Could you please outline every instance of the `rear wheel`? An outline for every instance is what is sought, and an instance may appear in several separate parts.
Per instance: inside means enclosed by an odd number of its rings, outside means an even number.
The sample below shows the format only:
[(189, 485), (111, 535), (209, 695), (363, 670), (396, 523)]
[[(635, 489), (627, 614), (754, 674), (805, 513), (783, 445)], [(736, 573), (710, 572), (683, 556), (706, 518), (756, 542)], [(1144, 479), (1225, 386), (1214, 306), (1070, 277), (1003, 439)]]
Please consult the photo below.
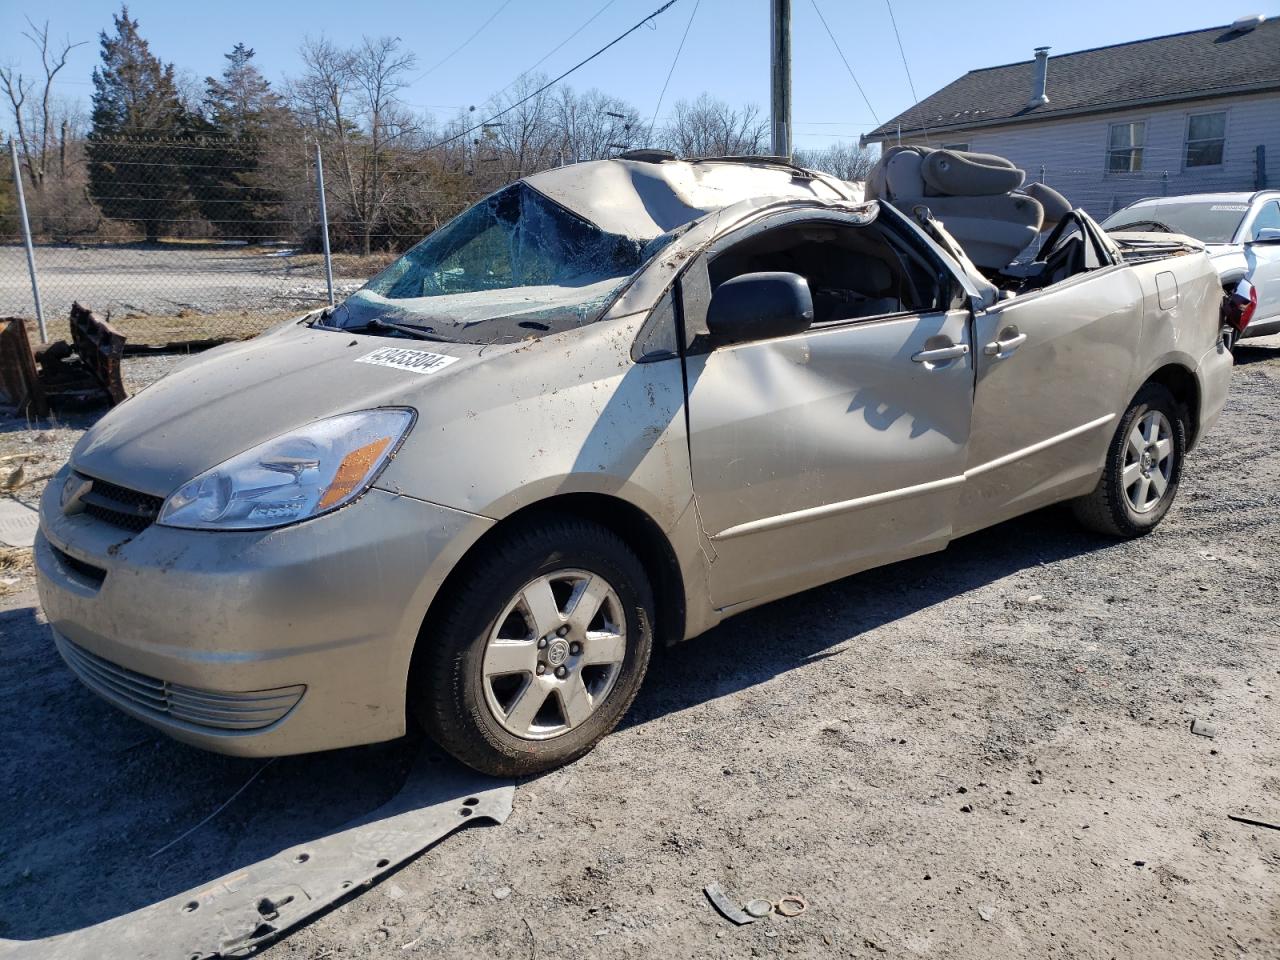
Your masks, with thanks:
[(646, 670), (652, 646), (653, 597), (643, 566), (623, 541), (607, 529), (586, 521), (565, 518), (546, 520), (519, 530), (488, 548), (455, 579), (460, 588), (447, 604), (436, 630), (424, 634), (418, 657), (418, 711), (430, 736), (461, 761), (485, 773), (511, 776), (537, 773), (578, 759), (617, 724), (635, 698)]
[(1076, 517), (1087, 527), (1101, 533), (1121, 537), (1136, 537), (1152, 530), (1170, 509), (1179, 484), (1187, 439), (1187, 413), (1164, 386), (1149, 383), (1141, 389), (1123, 416), (1109, 448), (1103, 473), (1095, 490), (1072, 503)]

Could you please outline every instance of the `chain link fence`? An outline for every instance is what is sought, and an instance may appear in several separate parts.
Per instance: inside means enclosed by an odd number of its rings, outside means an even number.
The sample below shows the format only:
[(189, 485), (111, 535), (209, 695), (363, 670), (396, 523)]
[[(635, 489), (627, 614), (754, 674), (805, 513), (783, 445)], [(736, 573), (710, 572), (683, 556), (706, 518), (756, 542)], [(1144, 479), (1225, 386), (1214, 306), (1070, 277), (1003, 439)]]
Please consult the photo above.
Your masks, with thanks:
[[(70, 143), (42, 177), (34, 178), (23, 156), (19, 157), (42, 309), (49, 340), (65, 338), (71, 304), (78, 301), (109, 320), (133, 343), (154, 345), (252, 336), (279, 321), (328, 303), (314, 144), (299, 140), (264, 143), (195, 139), (188, 141), (93, 139)], [(442, 186), (404, 167), (384, 170), (376, 187), (382, 200), (372, 212), (360, 206), (365, 168), (349, 178), (350, 165), (336, 147), (324, 160), (334, 179), (326, 184), (334, 294), (340, 300), (396, 255), (490, 189), (469, 181)], [(7, 149), (0, 163), (0, 316), (37, 317), (10, 154)]]

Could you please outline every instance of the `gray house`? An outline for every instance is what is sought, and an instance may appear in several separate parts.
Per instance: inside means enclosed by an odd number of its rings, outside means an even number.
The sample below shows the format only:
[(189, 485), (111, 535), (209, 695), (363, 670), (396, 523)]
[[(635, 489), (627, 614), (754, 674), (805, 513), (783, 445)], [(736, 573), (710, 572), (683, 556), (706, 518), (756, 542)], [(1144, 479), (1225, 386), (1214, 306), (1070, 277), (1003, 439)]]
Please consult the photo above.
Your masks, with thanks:
[(971, 71), (863, 137), (864, 144), (920, 143), (1004, 155), (1027, 171), (1028, 180), (1043, 180), (1098, 217), (1141, 197), (1280, 186), (1280, 20), (1253, 16), (1228, 25), (1049, 57), (1049, 48), (1038, 48), (1032, 60)]

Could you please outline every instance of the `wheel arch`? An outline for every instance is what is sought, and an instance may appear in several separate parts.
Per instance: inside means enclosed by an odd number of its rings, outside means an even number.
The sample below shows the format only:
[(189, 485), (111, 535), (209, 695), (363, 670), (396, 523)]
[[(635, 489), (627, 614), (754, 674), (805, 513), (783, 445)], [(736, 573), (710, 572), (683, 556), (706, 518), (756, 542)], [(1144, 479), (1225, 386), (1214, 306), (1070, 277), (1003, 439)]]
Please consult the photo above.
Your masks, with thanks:
[(436, 592), (425, 614), (414, 653), (414, 661), (444, 604), (441, 598), (451, 596), (451, 585), (466, 574), (474, 559), (519, 526), (537, 522), (540, 517), (573, 517), (595, 522), (616, 534), (636, 553), (650, 579), (656, 605), (655, 642), (670, 646), (683, 639), (687, 613), (686, 608), (684, 579), (675, 550), (657, 522), (640, 508), (626, 500), (607, 494), (587, 492), (574, 492), (554, 495), (527, 505), (502, 518), (480, 536), (457, 561)]
[(1156, 383), (1166, 388), (1187, 411), (1188, 426), (1187, 450), (1194, 448), (1199, 437), (1201, 408), (1201, 387), (1195, 373), (1186, 365), (1176, 362), (1169, 362), (1155, 370), (1143, 383)]

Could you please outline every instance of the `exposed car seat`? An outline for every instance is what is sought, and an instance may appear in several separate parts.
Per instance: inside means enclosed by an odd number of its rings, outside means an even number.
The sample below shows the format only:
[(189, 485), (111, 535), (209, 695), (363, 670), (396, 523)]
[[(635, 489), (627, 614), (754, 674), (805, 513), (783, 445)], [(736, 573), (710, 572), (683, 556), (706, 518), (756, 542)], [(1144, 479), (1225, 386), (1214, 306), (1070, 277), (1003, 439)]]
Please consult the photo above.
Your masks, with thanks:
[(982, 269), (996, 270), (1010, 263), (1036, 238), (1043, 226), (1056, 224), (1071, 206), (1059, 193), (1039, 183), (1020, 190), (1026, 174), (1004, 158), (991, 155), (916, 146), (895, 146), (886, 149), (867, 181), (867, 197), (885, 199), (909, 214), (923, 204), (964, 249), (971, 260)]

